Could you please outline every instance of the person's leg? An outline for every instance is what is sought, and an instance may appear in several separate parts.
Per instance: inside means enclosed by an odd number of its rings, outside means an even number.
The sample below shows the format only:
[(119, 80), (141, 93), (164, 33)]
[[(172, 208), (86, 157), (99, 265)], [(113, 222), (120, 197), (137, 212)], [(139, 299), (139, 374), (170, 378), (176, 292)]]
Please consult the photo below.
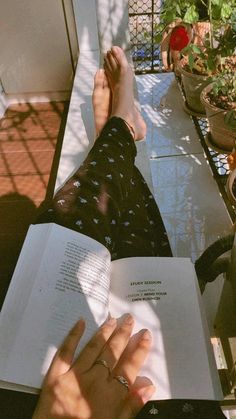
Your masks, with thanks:
[[(145, 135), (146, 127), (144, 122), (134, 105), (133, 88), (133, 73), (122, 50), (116, 49), (117, 55), (108, 53), (105, 61), (106, 75), (102, 69), (95, 75), (95, 84), (93, 96), (93, 103), (96, 132), (100, 134), (84, 163), (56, 195), (49, 209), (38, 218), (37, 222), (55, 222), (94, 238), (104, 244), (112, 254), (112, 258), (117, 258), (135, 256), (171, 255), (167, 237), (158, 208), (144, 180), (138, 170), (134, 165), (136, 150), (132, 136), (138, 139)], [(110, 91), (106, 74), (108, 75), (109, 81), (112, 91)], [(106, 119), (114, 115), (108, 122)], [(126, 118), (124, 123), (121, 118)]]
[[(132, 187), (130, 180), (133, 175), (136, 148), (134, 144), (133, 132), (134, 130), (136, 139), (145, 134), (145, 124), (140, 115), (135, 122), (131, 112), (133, 98), (132, 71), (122, 51), (119, 51), (121, 58), (118, 57), (117, 69), (109, 73), (110, 79), (114, 76), (113, 91), (112, 115), (109, 115), (110, 97), (107, 87), (107, 80), (104, 72), (100, 70), (95, 77), (95, 85), (93, 97), (94, 112), (96, 129), (99, 135), (83, 164), (62, 188), (58, 191), (46, 212), (39, 216), (36, 222), (54, 222), (92, 237), (106, 245), (111, 252), (117, 235), (117, 228), (121, 214), (123, 203), (129, 194)], [(125, 98), (121, 93), (126, 85), (129, 90), (131, 99), (127, 102), (128, 94)], [(127, 111), (127, 123), (122, 119)], [(131, 132), (129, 127), (132, 123)]]
[[(125, 123), (119, 118), (114, 117), (109, 120), (92, 148), (83, 164), (62, 188), (56, 194), (49, 208), (37, 220), (37, 222), (54, 222), (87, 235), (104, 244), (111, 252), (113, 247), (122, 207), (122, 202), (129, 193), (130, 186), (127, 180), (132, 177), (136, 151), (132, 137)], [(125, 160), (120, 159), (121, 150), (125, 150)]]

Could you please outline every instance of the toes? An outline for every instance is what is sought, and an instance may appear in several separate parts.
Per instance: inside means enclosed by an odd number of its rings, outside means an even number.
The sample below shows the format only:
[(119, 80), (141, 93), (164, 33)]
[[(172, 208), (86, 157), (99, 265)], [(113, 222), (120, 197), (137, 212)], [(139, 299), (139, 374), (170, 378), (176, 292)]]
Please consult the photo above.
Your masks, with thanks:
[(121, 48), (117, 46), (113, 46), (111, 49), (111, 51), (113, 56), (116, 60), (121, 66), (127, 66), (128, 64), (128, 62), (126, 56), (124, 52)]
[(104, 71), (104, 75), (103, 86), (105, 88), (109, 87), (109, 84), (108, 79), (104, 70), (102, 71)]
[(99, 88), (99, 87), (103, 88), (104, 82), (105, 74), (103, 69), (99, 69), (96, 73), (94, 79), (94, 88)]
[(107, 56), (105, 56), (104, 59), (104, 68), (107, 75), (109, 75), (110, 72), (110, 74), (112, 73), (112, 69), (109, 61)]
[(115, 71), (117, 68), (119, 64), (119, 63), (116, 58), (111, 51), (108, 51), (107, 55), (107, 59), (109, 63), (112, 70), (113, 71)]
[(94, 83), (95, 87), (98, 87), (105, 88), (109, 87), (108, 80), (104, 69), (99, 69), (96, 74), (95, 77)]

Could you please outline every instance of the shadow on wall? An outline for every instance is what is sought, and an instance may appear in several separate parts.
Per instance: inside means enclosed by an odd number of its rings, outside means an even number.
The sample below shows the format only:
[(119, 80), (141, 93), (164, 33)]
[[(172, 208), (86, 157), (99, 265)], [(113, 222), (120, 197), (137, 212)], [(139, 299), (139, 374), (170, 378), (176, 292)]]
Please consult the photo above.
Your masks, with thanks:
[(32, 200), (25, 196), (15, 192), (4, 195), (0, 197), (0, 276), (0, 306), (2, 306), (18, 257), (26, 234), (29, 226), (34, 221), (36, 214), (36, 207)]

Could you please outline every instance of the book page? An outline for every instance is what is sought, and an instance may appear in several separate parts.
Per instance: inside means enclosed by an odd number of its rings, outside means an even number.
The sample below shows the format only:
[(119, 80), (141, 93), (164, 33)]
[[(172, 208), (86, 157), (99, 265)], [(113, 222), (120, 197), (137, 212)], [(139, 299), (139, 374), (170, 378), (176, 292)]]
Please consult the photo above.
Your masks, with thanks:
[(151, 331), (153, 338), (152, 350), (140, 375), (145, 375), (152, 379), (157, 389), (152, 399), (222, 399), (222, 394), (210, 344), (209, 336), (205, 330), (206, 322), (203, 324), (195, 273), (193, 266), (189, 259), (181, 258), (170, 258), (139, 257), (124, 259), (112, 262), (112, 273), (110, 297), (110, 311), (113, 316), (118, 316), (128, 311), (134, 315), (136, 322), (135, 331), (146, 327)]
[[(70, 329), (80, 317), (86, 318), (86, 332), (81, 342), (80, 347), (84, 345), (98, 327), (105, 319), (108, 313), (108, 297), (110, 282), (110, 254), (105, 247), (91, 238), (57, 225), (51, 224), (47, 245), (31, 293), (30, 298), (23, 314), (13, 347), (9, 348), (7, 362), (0, 364), (0, 379), (34, 388), (40, 388), (44, 376), (58, 347)], [(11, 307), (7, 307), (8, 311), (11, 311)]]
[[(19, 325), (33, 287), (37, 272), (39, 266), (45, 249), (45, 245), (49, 232), (49, 225), (45, 224), (46, 225), (35, 226), (31, 225), (29, 228), (15, 269), (10, 284), (1, 312), (0, 319), (0, 366), (5, 364), (5, 357), (8, 358), (9, 349), (14, 345), (14, 342)], [(31, 263), (36, 260), (37, 262)]]

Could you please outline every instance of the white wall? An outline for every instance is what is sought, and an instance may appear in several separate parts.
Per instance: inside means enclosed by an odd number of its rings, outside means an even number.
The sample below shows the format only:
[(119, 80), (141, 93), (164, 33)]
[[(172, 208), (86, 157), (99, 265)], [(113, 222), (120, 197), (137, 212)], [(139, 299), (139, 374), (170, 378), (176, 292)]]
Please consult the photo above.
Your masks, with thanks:
[(63, 9), (63, 2), (59, 0), (0, 0), (0, 26), (1, 30), (0, 39), (0, 77), (6, 94), (15, 95), (25, 93), (60, 92), (70, 90), (73, 78), (73, 65), (76, 61), (78, 50), (71, 0), (64, 0), (68, 22), (72, 53), (71, 57)]
[(0, 118), (4, 115), (7, 105), (6, 103), (5, 96), (2, 85), (2, 82), (0, 78)]

